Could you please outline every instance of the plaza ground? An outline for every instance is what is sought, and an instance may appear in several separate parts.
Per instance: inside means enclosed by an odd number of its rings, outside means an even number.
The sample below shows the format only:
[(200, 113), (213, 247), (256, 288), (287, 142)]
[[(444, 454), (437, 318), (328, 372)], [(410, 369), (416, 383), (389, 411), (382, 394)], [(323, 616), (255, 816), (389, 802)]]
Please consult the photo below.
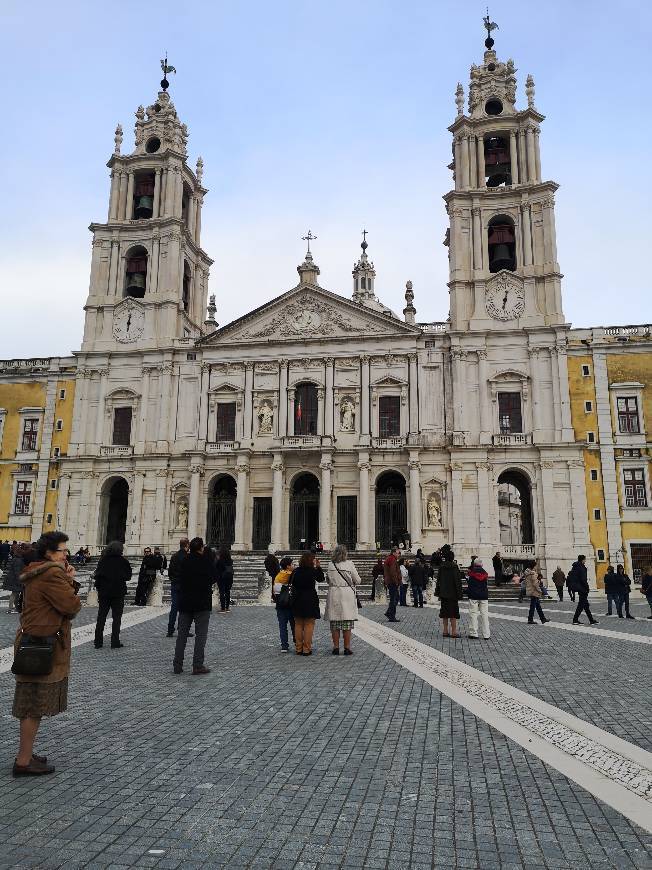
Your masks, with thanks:
[[(68, 714), (45, 721), (36, 746), (58, 766), (51, 778), (14, 780), (9, 775), (16, 748), (17, 722), (10, 717), (14, 680), (7, 670), (16, 619), (0, 609), (0, 705), (3, 737), (0, 760), (0, 868), (8, 868), (328, 868), (568, 868), (652, 868), (652, 823), (640, 828), (627, 810), (621, 811), (559, 771), (564, 751), (552, 746), (553, 764), (437, 689), (412, 669), (366, 641), (384, 621), (381, 606), (366, 605), (352, 658), (332, 657), (326, 625), (318, 623), (315, 654), (309, 658), (280, 654), (274, 608), (236, 606), (230, 616), (213, 614), (207, 647), (208, 677), (192, 677), (188, 654), (185, 673), (177, 678), (170, 672), (174, 641), (165, 637), (167, 613), (163, 610), (129, 608), (123, 634), (124, 650), (93, 649), (94, 608), (84, 608), (77, 619)], [(529, 695), (535, 707), (543, 702), (626, 741), (639, 761), (649, 748), (652, 683), (652, 621), (644, 601), (633, 606), (637, 621), (604, 619), (604, 596), (592, 604), (601, 624), (590, 632), (569, 630), (571, 603), (547, 602), (551, 624), (527, 626), (525, 605), (492, 605), (492, 638), (489, 642), (443, 639), (435, 607), (400, 609), (401, 622), (391, 627), (405, 644), (421, 643), (450, 668), (467, 665)]]

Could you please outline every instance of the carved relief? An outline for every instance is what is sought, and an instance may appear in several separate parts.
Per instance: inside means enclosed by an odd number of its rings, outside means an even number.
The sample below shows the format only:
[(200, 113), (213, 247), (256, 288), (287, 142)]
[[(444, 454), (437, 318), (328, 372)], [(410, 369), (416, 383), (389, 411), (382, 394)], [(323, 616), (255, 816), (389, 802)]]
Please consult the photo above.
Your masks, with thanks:
[(177, 511), (176, 528), (187, 530), (188, 526), (188, 505), (184, 498), (177, 503)]
[(344, 432), (353, 432), (355, 429), (355, 404), (352, 398), (346, 395), (340, 402), (340, 429)]
[(273, 409), (271, 405), (268, 401), (263, 401), (258, 408), (257, 416), (259, 424), (258, 431), (258, 435), (271, 435), (273, 431)]
[(440, 498), (437, 492), (432, 492), (429, 497), (426, 505), (427, 517), (427, 526), (430, 528), (442, 528), (442, 514)]
[(366, 331), (378, 332), (378, 328), (365, 323), (364, 327), (355, 324), (341, 314), (332, 306), (313, 298), (303, 296), (293, 303), (283, 308), (268, 324), (257, 330), (244, 332), (243, 337), (248, 338), (256, 338), (274, 335), (281, 337), (291, 334), (306, 332), (312, 336), (331, 335), (343, 332)]

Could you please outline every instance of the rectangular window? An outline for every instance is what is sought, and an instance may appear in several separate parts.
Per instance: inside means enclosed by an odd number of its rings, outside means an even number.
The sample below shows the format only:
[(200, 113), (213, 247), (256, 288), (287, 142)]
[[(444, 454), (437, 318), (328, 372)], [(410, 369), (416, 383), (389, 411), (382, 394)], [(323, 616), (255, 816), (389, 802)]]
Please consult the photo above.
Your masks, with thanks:
[(605, 562), (605, 551), (602, 549), (598, 549), (597, 552), (597, 560), (601, 562)]
[(643, 469), (625, 469), (623, 474), (625, 493), (625, 502), (627, 507), (642, 508), (648, 507), (645, 479), (645, 474)]
[(500, 434), (512, 434), (523, 433), (522, 425), (521, 396), (519, 392), (498, 392), (498, 405)]
[(598, 471), (595, 469), (591, 469), (590, 473), (590, 477), (591, 481), (597, 481), (598, 479)]
[(216, 441), (235, 441), (236, 402), (231, 403), (218, 403), (217, 408), (217, 428)]
[(597, 520), (601, 520), (601, 509), (594, 509), (594, 519)]
[(22, 451), (34, 451), (37, 449), (38, 419), (30, 419), (32, 418), (24, 420), (22, 443)]
[(66, 391), (65, 389), (61, 389), (59, 392), (59, 398), (60, 400), (64, 400), (66, 396)]
[(112, 441), (113, 445), (124, 446), (129, 446), (131, 442), (132, 407), (119, 407), (114, 409), (114, 416), (113, 437)]
[(593, 408), (593, 404), (592, 401), (587, 400), (584, 404), (585, 408), (585, 412), (592, 412)]
[(30, 509), (31, 489), (32, 485), (31, 481), (18, 481), (16, 488), (15, 506), (14, 513), (17, 515), (29, 515)]
[(587, 435), (587, 442), (590, 443), (595, 443), (595, 436), (594, 432), (588, 430)]
[(195, 361), (197, 357), (196, 353), (192, 352), (188, 352), (187, 355), (187, 361)]
[(63, 427), (63, 421), (62, 419), (58, 419), (56, 422), (56, 431), (62, 431)]
[(640, 434), (640, 429), (637, 397), (618, 397), (617, 402), (618, 420), (619, 432), (627, 434)]
[(50, 513), (48, 513), (46, 518), (46, 522), (47, 524), (51, 524), (53, 519), (53, 515)]
[(60, 456), (60, 449), (59, 447), (55, 447), (54, 450), (53, 455), (56, 459), (57, 458)]
[(379, 399), (379, 433), (381, 438), (394, 437), (400, 436), (400, 396), (381, 396)]
[(57, 488), (57, 479), (52, 479), (50, 483), (51, 489), (56, 490)]
[(582, 376), (586, 377), (590, 376), (590, 366), (587, 364), (583, 364), (582, 367)]

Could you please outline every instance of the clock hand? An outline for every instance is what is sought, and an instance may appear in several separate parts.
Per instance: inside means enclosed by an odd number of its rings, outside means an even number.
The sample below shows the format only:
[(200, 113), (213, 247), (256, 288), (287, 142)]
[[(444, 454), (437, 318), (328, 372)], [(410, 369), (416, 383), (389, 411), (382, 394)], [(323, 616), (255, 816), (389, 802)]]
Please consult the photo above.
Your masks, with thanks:
[(508, 297), (508, 291), (505, 292), (507, 293), (505, 293), (502, 306), (503, 310), (506, 308), (506, 305)]
[(127, 333), (129, 331), (131, 322), (131, 316), (132, 318), (131, 311), (128, 315), (126, 326)]

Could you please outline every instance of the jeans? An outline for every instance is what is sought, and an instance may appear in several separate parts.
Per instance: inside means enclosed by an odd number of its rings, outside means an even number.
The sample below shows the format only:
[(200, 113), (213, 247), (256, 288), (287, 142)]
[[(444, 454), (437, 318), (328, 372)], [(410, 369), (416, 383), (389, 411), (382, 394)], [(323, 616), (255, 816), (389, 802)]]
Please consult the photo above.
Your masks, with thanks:
[(612, 606), (614, 603), (615, 605), (618, 616), (622, 618), (622, 613), (623, 597), (621, 593), (617, 592), (607, 592), (607, 600), (608, 608), (607, 615), (613, 615)]
[(305, 654), (312, 652), (312, 641), (316, 620), (315, 618), (301, 618), (297, 617), (294, 619), (295, 639), (296, 652)]
[(408, 587), (406, 583), (401, 583), (399, 594), (399, 606), (407, 606), (407, 591)]
[(582, 612), (585, 611), (591, 623), (595, 621), (590, 609), (588, 601), (588, 593), (584, 592), (578, 592), (578, 604), (573, 618), (573, 622), (577, 622)]
[(535, 596), (530, 596), (530, 605), (529, 609), (528, 622), (534, 622), (534, 617), (535, 609), (542, 623), (546, 621), (543, 611), (541, 606), (539, 597)]
[(178, 619), (178, 632), (173, 663), (175, 668), (182, 668), (183, 664), (186, 644), (191, 625), (194, 619), (195, 625), (195, 637), (193, 655), (193, 669), (202, 667), (204, 663), (205, 648), (211, 611), (207, 610), (198, 612), (180, 612)]
[(490, 639), (490, 634), (488, 608), (488, 600), (481, 600), (469, 599), (469, 614), (470, 618), (469, 633), (469, 637), (478, 637), (478, 615), (480, 618), (480, 622), (482, 633), (484, 639)]
[(289, 640), (287, 627), (289, 622), (291, 629), (293, 640), (295, 642), (295, 624), (291, 609), (289, 608), (279, 607), (277, 604), (276, 611), (279, 627), (279, 631), (281, 648), (286, 650), (289, 649)]
[(179, 591), (179, 586), (175, 583), (171, 583), (171, 604), (168, 622), (168, 634), (170, 635), (174, 633), (175, 629), (178, 611)]
[(223, 577), (218, 580), (218, 584), (220, 601), (220, 607), (222, 611), (228, 610), (230, 607), (230, 593), (233, 581), (233, 575), (229, 575)]
[(387, 587), (389, 602), (387, 610), (385, 614), (390, 621), (396, 620), (396, 610), (399, 598), (399, 588), (395, 585), (391, 585)]
[(120, 634), (121, 622), (124, 606), (124, 596), (115, 597), (100, 595), (95, 632), (95, 646), (101, 646), (103, 642), (103, 634), (108, 613), (111, 609), (112, 620), (111, 643), (112, 647), (116, 645), (120, 642)]
[(419, 585), (413, 585), (412, 590), (413, 588), (414, 607), (423, 607), (423, 588)]

